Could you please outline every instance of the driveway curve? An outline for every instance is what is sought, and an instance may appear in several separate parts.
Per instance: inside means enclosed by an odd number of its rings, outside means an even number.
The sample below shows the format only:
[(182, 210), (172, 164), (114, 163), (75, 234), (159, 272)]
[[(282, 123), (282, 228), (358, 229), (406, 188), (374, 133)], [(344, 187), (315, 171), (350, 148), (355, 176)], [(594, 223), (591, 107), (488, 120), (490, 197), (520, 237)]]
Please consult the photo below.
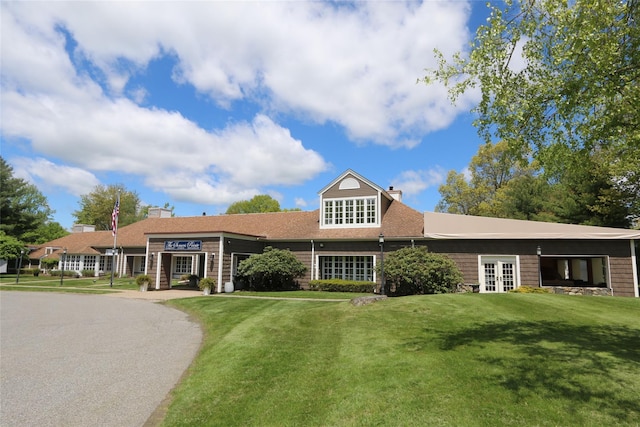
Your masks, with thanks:
[(200, 325), (190, 321), (186, 313), (149, 301), (121, 298), (108, 298), (98, 295), (76, 295), (34, 292), (0, 292), (0, 426), (143, 426), (179, 380), (196, 355), (202, 340)]

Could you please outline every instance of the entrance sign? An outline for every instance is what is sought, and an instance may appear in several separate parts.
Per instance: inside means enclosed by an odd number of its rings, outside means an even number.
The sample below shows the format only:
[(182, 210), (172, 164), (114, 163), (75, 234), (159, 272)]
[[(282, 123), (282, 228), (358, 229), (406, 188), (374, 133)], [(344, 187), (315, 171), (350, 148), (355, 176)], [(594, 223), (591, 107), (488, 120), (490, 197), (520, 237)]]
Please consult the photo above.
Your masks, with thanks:
[(189, 240), (187, 241), (164, 241), (164, 251), (202, 251), (202, 240)]

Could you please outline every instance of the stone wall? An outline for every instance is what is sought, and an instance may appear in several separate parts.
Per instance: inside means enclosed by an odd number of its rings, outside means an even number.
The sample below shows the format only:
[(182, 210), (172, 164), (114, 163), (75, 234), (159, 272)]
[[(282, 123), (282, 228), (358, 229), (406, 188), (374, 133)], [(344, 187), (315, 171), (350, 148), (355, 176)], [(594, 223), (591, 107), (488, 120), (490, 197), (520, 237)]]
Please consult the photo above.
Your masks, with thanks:
[(579, 287), (552, 287), (550, 292), (557, 294), (580, 295), (606, 296), (612, 296), (613, 294), (612, 290), (608, 288)]

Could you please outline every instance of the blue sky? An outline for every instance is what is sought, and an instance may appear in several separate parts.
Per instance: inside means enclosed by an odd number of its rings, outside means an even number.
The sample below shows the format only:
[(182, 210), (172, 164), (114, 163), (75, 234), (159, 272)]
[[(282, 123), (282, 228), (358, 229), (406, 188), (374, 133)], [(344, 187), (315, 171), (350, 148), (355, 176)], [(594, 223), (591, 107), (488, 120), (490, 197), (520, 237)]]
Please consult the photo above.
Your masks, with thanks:
[(426, 68), (435, 67), (433, 48), (439, 48), (446, 56), (467, 49), (475, 28), (487, 18), (485, 2), (446, 1), (320, 2), (5, 2), (1, 2), (1, 155), (14, 169), (14, 174), (35, 184), (47, 198), (56, 221), (70, 229), (81, 195), (91, 192), (97, 185), (122, 184), (138, 193), (143, 203), (156, 206), (170, 203), (178, 216), (223, 213), (231, 202), (269, 193), (285, 208), (317, 209), (319, 190), (347, 169), (352, 169), (381, 186), (403, 190), (403, 202), (420, 211), (432, 211), (439, 199), (438, 188), (449, 170), (463, 171), (481, 143), (468, 112), (478, 100), (478, 93), (468, 93), (454, 106), (450, 104), (444, 86), (416, 84)]

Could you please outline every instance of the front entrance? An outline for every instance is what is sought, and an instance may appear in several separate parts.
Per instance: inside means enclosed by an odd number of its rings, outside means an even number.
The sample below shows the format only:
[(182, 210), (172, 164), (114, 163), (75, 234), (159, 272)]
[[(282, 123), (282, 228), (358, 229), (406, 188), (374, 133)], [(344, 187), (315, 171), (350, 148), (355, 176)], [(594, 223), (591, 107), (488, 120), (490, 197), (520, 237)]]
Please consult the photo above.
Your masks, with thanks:
[(480, 292), (493, 293), (500, 293), (507, 292), (516, 288), (519, 286), (519, 278), (517, 257), (513, 256), (496, 257), (494, 256), (481, 256), (479, 273), (480, 283)]

